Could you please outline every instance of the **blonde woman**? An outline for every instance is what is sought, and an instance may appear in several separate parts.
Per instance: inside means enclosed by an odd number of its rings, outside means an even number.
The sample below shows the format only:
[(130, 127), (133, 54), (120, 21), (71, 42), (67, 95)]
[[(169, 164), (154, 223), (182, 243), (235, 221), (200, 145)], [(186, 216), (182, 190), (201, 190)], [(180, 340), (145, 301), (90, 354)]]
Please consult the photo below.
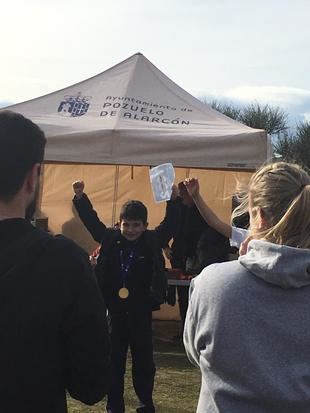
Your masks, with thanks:
[(310, 176), (298, 165), (281, 162), (263, 167), (252, 176), (242, 205), (248, 208), (250, 216), (250, 233), (253, 238), (248, 245), (247, 253), (235, 261), (212, 265), (206, 268), (191, 282), (189, 306), (185, 324), (184, 342), (188, 358), (201, 369), (202, 381), (197, 413), (310, 413), (310, 228)]

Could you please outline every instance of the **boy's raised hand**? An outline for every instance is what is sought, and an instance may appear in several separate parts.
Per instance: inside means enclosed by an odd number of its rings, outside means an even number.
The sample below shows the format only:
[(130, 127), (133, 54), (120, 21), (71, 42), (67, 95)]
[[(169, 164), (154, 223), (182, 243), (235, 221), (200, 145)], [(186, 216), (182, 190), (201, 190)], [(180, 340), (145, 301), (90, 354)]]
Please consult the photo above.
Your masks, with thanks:
[(82, 197), (85, 185), (83, 181), (76, 181), (72, 183), (73, 190), (75, 194), (77, 199), (80, 199)]
[(197, 178), (188, 178), (184, 181), (184, 185), (185, 185), (188, 192), (191, 197), (194, 198), (199, 194), (199, 182)]

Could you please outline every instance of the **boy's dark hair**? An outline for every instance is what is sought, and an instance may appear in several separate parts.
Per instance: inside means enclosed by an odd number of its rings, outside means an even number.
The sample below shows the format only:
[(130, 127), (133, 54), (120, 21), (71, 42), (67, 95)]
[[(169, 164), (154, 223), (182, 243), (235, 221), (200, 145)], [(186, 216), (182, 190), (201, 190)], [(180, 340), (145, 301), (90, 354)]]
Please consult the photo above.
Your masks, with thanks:
[(30, 120), (26, 118), (22, 115), (11, 111), (0, 111), (0, 200), (6, 201), (10, 201), (22, 186), (27, 174), (36, 163), (42, 163), (44, 156), (44, 152), (46, 141), (44, 133), (39, 127)]
[(147, 216), (148, 214), (146, 206), (140, 201), (136, 200), (130, 200), (125, 203), (121, 208), (120, 215), (120, 222), (124, 219), (129, 220), (142, 221), (144, 225), (145, 224), (147, 223)]

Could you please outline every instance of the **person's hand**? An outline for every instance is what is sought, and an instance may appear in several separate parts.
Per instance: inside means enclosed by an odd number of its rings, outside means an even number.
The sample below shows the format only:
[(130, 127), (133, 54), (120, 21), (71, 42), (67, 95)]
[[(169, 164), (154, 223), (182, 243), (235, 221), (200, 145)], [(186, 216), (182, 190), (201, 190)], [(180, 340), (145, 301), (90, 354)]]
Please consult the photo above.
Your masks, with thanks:
[(165, 256), (168, 260), (170, 260), (172, 259), (172, 249), (169, 247), (167, 247), (163, 249)]
[(83, 181), (76, 181), (72, 183), (73, 190), (75, 194), (77, 199), (80, 199), (82, 197), (85, 185)]
[(172, 201), (176, 200), (176, 199), (179, 195), (179, 191), (177, 185), (173, 184), (172, 189), (172, 191), (170, 199)]
[(189, 195), (193, 198), (199, 194), (199, 182), (197, 178), (188, 178), (184, 181), (184, 185), (185, 185)]
[(239, 253), (240, 257), (241, 255), (245, 255), (247, 252), (248, 245), (249, 243), (253, 238), (253, 236), (252, 235), (248, 236), (240, 245), (239, 249)]
[(94, 268), (96, 267), (97, 263), (97, 258), (93, 256), (90, 256), (89, 258), (91, 266)]

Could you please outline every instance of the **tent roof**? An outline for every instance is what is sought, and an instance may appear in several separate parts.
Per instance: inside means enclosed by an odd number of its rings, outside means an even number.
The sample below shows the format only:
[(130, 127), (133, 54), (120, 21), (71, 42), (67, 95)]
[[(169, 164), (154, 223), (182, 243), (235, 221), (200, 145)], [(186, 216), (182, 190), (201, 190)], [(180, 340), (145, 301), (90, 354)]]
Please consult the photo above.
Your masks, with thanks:
[(51, 161), (138, 165), (154, 165), (170, 161), (176, 166), (185, 167), (253, 169), (265, 161), (268, 155), (269, 145), (266, 133), (261, 130), (252, 129), (225, 116), (204, 104), (174, 83), (141, 54), (137, 53), (113, 67), (91, 78), (56, 92), (5, 108), (21, 113), (35, 122), (45, 131), (47, 137), (46, 160)]

